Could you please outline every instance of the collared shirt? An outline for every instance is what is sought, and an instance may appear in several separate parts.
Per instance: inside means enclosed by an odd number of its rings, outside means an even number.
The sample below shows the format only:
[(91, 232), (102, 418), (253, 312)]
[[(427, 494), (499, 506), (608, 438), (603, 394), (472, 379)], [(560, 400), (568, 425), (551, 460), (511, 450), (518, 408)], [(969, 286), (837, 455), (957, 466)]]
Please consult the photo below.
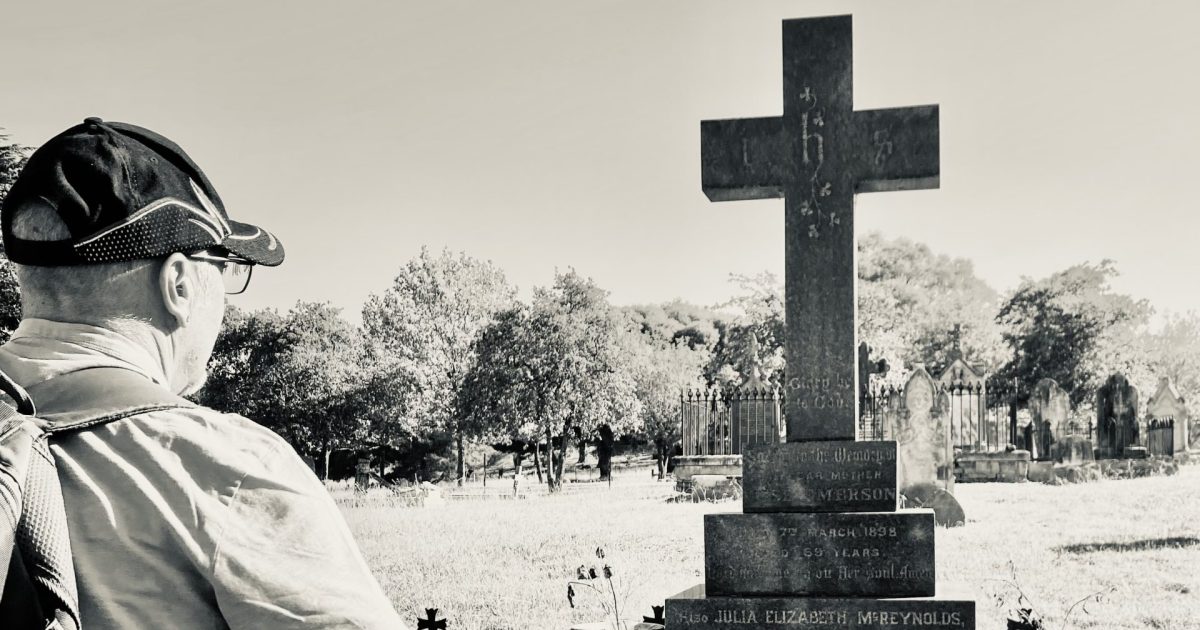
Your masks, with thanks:
[[(363, 628), (389, 630), (404, 627), (364, 561), (345, 522), (325, 488), (290, 445), (273, 432), (241, 416), (195, 407), (145, 413), (56, 439), (52, 447), (59, 468), (80, 596), (81, 624), (85, 629), (200, 629)], [(26, 319), (0, 351), (0, 369), (25, 387), (87, 367), (124, 367), (161, 385), (167, 383), (162, 365), (150, 351), (115, 332), (92, 326)]]

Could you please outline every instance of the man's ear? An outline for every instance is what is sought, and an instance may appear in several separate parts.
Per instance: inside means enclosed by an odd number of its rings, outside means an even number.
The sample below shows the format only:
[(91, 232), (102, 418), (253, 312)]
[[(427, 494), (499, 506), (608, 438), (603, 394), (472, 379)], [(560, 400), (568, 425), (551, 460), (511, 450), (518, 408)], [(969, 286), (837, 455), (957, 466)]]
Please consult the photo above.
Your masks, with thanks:
[(174, 319), (178, 326), (184, 326), (188, 321), (195, 303), (198, 287), (194, 275), (189, 272), (191, 262), (183, 253), (174, 253), (169, 256), (161, 266), (158, 277), (158, 285), (163, 306), (167, 314)]

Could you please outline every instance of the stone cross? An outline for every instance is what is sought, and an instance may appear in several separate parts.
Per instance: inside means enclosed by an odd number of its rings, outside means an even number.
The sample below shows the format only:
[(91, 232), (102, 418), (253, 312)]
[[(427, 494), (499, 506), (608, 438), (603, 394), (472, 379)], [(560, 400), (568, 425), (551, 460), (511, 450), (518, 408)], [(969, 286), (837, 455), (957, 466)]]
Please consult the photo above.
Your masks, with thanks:
[(858, 403), (855, 360), (855, 251), (853, 209), (855, 193), (938, 187), (938, 106), (854, 111), (852, 95), (852, 35), (850, 16), (783, 21), (783, 115), (779, 117), (702, 121), (702, 187), (711, 201), (785, 198), (786, 322), (787, 383), (786, 392), (787, 441), (854, 440)]
[(447, 622), (444, 618), (440, 620), (436, 619), (438, 609), (425, 609), (426, 613), (426, 619), (418, 618), (418, 630), (445, 630), (447, 627)]

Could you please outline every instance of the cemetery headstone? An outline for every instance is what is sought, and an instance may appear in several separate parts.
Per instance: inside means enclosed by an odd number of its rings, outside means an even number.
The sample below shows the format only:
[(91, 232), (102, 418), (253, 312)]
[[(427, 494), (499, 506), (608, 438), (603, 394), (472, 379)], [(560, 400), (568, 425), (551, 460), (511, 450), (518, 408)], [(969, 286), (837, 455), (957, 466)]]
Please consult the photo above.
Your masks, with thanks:
[[(851, 18), (843, 16), (783, 22), (784, 112), (783, 117), (702, 122), (703, 187), (712, 201), (785, 197), (787, 408), (787, 443), (746, 447), (746, 512), (705, 515), (705, 584), (666, 600), (667, 626), (673, 630), (746, 628), (777, 625), (873, 628), (974, 628), (974, 601), (890, 599), (935, 595), (934, 518), (932, 510), (895, 510), (895, 443), (854, 443), (858, 399), (854, 314), (853, 195), (861, 192), (937, 186), (937, 106), (853, 112), (851, 88)], [(852, 495), (846, 476), (863, 479), (866, 494)]]
[(1131, 454), (1141, 456), (1140, 451), (1126, 451), (1135, 448), (1138, 442), (1138, 410), (1139, 394), (1137, 388), (1128, 382), (1124, 375), (1118, 373), (1110, 376), (1097, 392), (1097, 424), (1098, 450), (1101, 457), (1114, 458), (1126, 457)]
[(1189, 435), (1190, 413), (1185, 400), (1179, 393), (1171, 377), (1161, 377), (1155, 392), (1148, 401), (1147, 408), (1147, 419), (1160, 421), (1173, 420), (1173, 434), (1172, 445), (1174, 453), (1187, 451), (1191, 435)]
[(901, 488), (920, 483), (936, 483), (938, 479), (938, 467), (946, 465), (946, 441), (945, 428), (937, 426), (940, 420), (946, 419), (939, 408), (939, 397), (933, 380), (922, 365), (918, 364), (904, 387), (902, 403), (898, 412), (889, 416), (893, 425), (886, 435), (897, 442), (898, 462), (898, 479)]
[(1069, 394), (1059, 386), (1055, 379), (1043, 378), (1035, 385), (1033, 393), (1029, 401), (1029, 407), (1032, 418), (1034, 438), (1037, 442), (1036, 450), (1040, 459), (1049, 459), (1053, 458), (1055, 437), (1067, 434), (1070, 410)]
[[(937, 524), (955, 525), (964, 521), (959, 515), (963, 510), (952, 495), (954, 478), (954, 451), (949, 423), (949, 394), (942, 390), (921, 364), (917, 364), (902, 391), (902, 402), (893, 412), (886, 415), (888, 426), (885, 436), (897, 442), (898, 477), (901, 497), (905, 507), (927, 507), (934, 510)], [(935, 503), (926, 488), (937, 487), (943, 491)]]
[(368, 490), (370, 483), (371, 465), (371, 461), (369, 457), (360, 457), (357, 461), (355, 469), (355, 485), (357, 490)]

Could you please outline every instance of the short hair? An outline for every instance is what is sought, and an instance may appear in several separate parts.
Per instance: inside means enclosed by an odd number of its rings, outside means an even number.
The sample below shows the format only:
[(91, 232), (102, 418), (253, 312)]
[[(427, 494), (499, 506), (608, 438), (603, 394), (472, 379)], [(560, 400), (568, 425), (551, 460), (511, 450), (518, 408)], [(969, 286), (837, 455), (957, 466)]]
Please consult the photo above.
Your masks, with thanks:
[[(118, 290), (115, 284), (132, 272), (145, 267), (147, 260), (136, 260), (71, 266), (34, 266), (14, 263), (24, 314), (32, 317), (69, 315), (86, 309), (96, 315), (143, 319), (146, 315), (139, 313), (141, 305), (130, 302), (128, 291)], [(43, 242), (68, 240), (73, 237), (67, 226), (48, 203), (33, 203), (24, 205), (14, 210), (12, 236), (28, 241)]]

